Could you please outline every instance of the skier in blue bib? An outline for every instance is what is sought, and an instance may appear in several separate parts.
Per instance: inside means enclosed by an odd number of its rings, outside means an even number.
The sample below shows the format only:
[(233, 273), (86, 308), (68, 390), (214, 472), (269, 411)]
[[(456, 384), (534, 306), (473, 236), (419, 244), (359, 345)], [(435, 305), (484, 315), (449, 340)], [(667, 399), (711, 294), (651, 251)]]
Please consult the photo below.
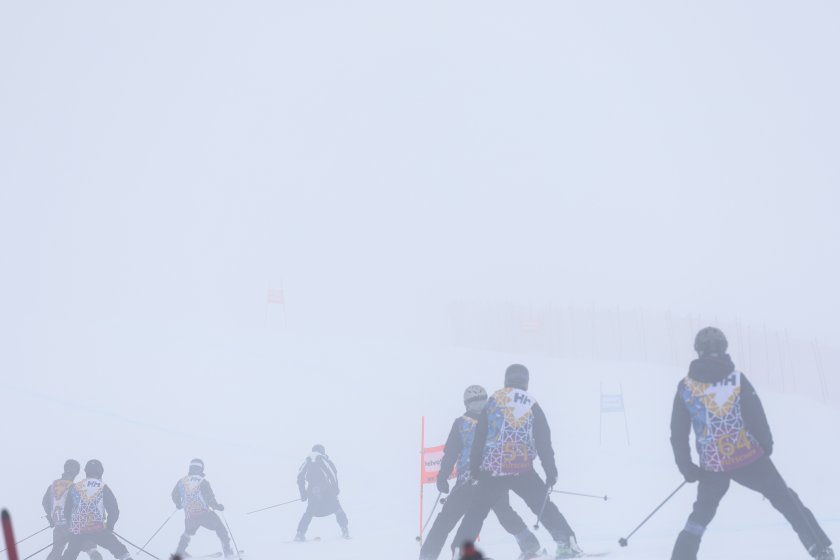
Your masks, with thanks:
[[(477, 487), (475, 500), (466, 515), (461, 528), (464, 536), (472, 540), (478, 537), (485, 518), (493, 506), (512, 491), (519, 495), (530, 509), (538, 516), (557, 544), (556, 558), (575, 558), (583, 555), (574, 533), (565, 518), (548, 497), (558, 475), (547, 420), (540, 406), (528, 392), (529, 372), (522, 364), (513, 364), (505, 371), (505, 386), (491, 397), (479, 416), (470, 456), (470, 475)], [(546, 474), (546, 482), (542, 480), (534, 469), (533, 462), (538, 456)]]
[[(797, 494), (786, 485), (770, 458), (773, 448), (773, 440), (763, 407), (753, 386), (735, 366), (727, 353), (728, 343), (723, 332), (712, 326), (699, 331), (695, 339), (694, 348), (699, 357), (690, 364), (688, 375), (679, 383), (673, 404), (671, 424), (671, 442), (676, 463), (687, 482), (698, 482), (697, 498), (685, 527), (678, 536), (672, 554), (672, 560), (695, 560), (703, 533), (715, 515), (718, 505), (733, 481), (762, 494), (790, 523), (810, 555), (818, 560), (833, 560), (834, 556), (829, 539), (820, 527), (811, 511), (803, 505)], [(689, 439), (693, 427), (700, 466), (692, 461)]]
[[(449, 495), (423, 542), (420, 552), (420, 560), (433, 560), (437, 559), (449, 533), (462, 518), (474, 500), (476, 487), (470, 484), (469, 458), (478, 419), (488, 399), (486, 389), (477, 385), (470, 385), (464, 392), (465, 413), (454, 421), (445, 445), (439, 473), (437, 477), (437, 488), (443, 494)], [(508, 495), (504, 495), (492, 508), (503, 528), (515, 537), (522, 552), (521, 559), (536, 557), (540, 542), (510, 505)], [(463, 523), (452, 542), (453, 559), (457, 547), (463, 547), (465, 543), (471, 541), (471, 537), (462, 533)], [(457, 480), (450, 494), (449, 478), (457, 463)]]
[(175, 555), (182, 558), (190, 556), (186, 551), (192, 537), (196, 534), (199, 528), (203, 527), (215, 532), (221, 543), (223, 553), (227, 559), (236, 556), (230, 546), (230, 537), (224, 524), (216, 512), (224, 510), (224, 506), (217, 502), (210, 483), (206, 480), (204, 471), (205, 467), (204, 462), (200, 459), (193, 459), (190, 463), (187, 475), (176, 483), (171, 495), (173, 502), (178, 509), (183, 509), (185, 513), (185, 529), (179, 541)]
[(299, 470), (297, 481), (300, 491), (301, 501), (308, 502), (307, 507), (298, 525), (295, 541), (302, 542), (306, 540), (306, 532), (313, 517), (324, 517), (334, 514), (340, 527), (343, 538), (349, 539), (348, 519), (338, 499), (339, 489), (336, 466), (326, 454), (324, 445), (313, 445), (311, 454), (306, 458)]

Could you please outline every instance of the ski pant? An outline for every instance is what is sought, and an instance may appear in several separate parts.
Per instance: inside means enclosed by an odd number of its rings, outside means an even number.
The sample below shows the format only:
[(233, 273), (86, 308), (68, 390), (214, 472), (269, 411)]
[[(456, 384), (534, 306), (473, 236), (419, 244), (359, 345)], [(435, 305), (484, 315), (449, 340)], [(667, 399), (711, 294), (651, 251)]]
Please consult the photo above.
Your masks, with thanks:
[[(433, 560), (437, 559), (449, 534), (455, 526), (463, 517), (475, 499), (477, 487), (464, 483), (456, 485), (447, 498), (440, 512), (436, 518), (425, 539), (420, 550), (420, 560)], [(503, 494), (498, 502), (494, 504), (492, 508), (502, 526), (507, 532), (516, 537), (522, 551), (535, 552), (539, 549), (539, 542), (520, 517), (510, 506), (508, 496)], [(463, 522), (457, 531), (452, 543), (452, 549), (462, 546), (465, 541), (474, 540), (463, 533)]]
[(67, 525), (53, 527), (53, 543), (51, 551), (48, 553), (47, 560), (59, 560), (61, 557), (70, 539), (70, 533)]
[(97, 552), (90, 552), (97, 546), (104, 548), (110, 552), (117, 560), (125, 560), (132, 557), (125, 546), (119, 540), (113, 532), (114, 531), (106, 530), (95, 533), (83, 534), (76, 535), (71, 533), (67, 549), (62, 556), (62, 560), (76, 560), (81, 551), (85, 551), (89, 553), (92, 558), (101, 557)]
[(329, 497), (328, 507), (325, 508), (325, 500), (321, 500), (310, 498), (306, 509), (299, 523), (297, 530), (298, 534), (305, 534), (310, 524), (313, 517), (324, 517), (330, 515), (335, 514), (338, 524), (343, 531), (347, 529), (349, 521), (337, 498)]
[(176, 553), (177, 555), (183, 556), (191, 539), (196, 533), (201, 526), (215, 532), (220, 540), (225, 555), (229, 555), (231, 552), (229, 535), (227, 530), (219, 516), (215, 512), (211, 511), (201, 515), (185, 518), (185, 529), (180, 539)]
[(523, 499), (531, 511), (535, 513), (556, 542), (567, 542), (574, 533), (565, 518), (558, 509), (548, 498), (549, 489), (533, 469), (522, 474), (502, 476), (487, 476), (478, 483), (474, 502), (467, 512), (459, 532), (470, 540), (474, 540), (480, 533), (484, 520), (494, 505), (513, 491)]
[(830, 540), (819, 525), (811, 511), (805, 507), (796, 493), (788, 487), (772, 462), (767, 456), (751, 464), (737, 470), (723, 473), (710, 472), (703, 475), (699, 481), (696, 501), (684, 529), (679, 535), (672, 554), (672, 560), (695, 560), (703, 532), (715, 516), (718, 505), (733, 481), (760, 493), (770, 501), (771, 505), (783, 515), (792, 526), (805, 548), (810, 551), (814, 547), (820, 549), (832, 545)]

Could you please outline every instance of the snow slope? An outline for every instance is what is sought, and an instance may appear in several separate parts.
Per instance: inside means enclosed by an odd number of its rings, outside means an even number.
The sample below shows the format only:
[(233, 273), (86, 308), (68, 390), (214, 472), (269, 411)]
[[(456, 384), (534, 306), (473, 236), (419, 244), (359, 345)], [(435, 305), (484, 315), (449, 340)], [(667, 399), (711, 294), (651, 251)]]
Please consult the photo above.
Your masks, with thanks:
[[(460, 394), (466, 385), (479, 382), (492, 391), (500, 386), (504, 369), (512, 360), (527, 364), (532, 372), (531, 390), (548, 414), (559, 464), (561, 489), (609, 495), (609, 502), (566, 496), (555, 496), (586, 549), (628, 559), (665, 558), (688, 513), (694, 489), (687, 487), (633, 538), (629, 547), (621, 550), (616, 543), (680, 482), (667, 441), (671, 398), (682, 371), (636, 363), (577, 362), (459, 350), (446, 344), (388, 344), (358, 336), (314, 337), (262, 330), (219, 332), (183, 328), (130, 339), (104, 326), (89, 326), (76, 336), (92, 341), (89, 348), (64, 346), (58, 334), (39, 352), (19, 352), (31, 358), (15, 363), (19, 375), (4, 377), (1, 388), (9, 425), (5, 430), (2, 505), (12, 510), (20, 537), (41, 528), (40, 497), (67, 457), (100, 458), (123, 511), (116, 531), (140, 545), (173, 510), (168, 494), (194, 455), (202, 458), (238, 545), (252, 558), (411, 558), (417, 555), (418, 463), (420, 416), (426, 415), (427, 444), (443, 443), (452, 419), (461, 412)], [(822, 459), (840, 419), (840, 412), (809, 400), (761, 391), (777, 443), (774, 458), (784, 476), (835, 537), (840, 531), (840, 516), (833, 464)], [(794, 533), (760, 496), (733, 486), (703, 543), (704, 558), (805, 558)], [(244, 512), (297, 497), (295, 478), (298, 466), (313, 443), (323, 443), (339, 468), (343, 504), (351, 520), (352, 542), (337, 541), (338, 529), (332, 518), (314, 520), (309, 536), (322, 536), (322, 542), (288, 545), (304, 505), (295, 504), (253, 515)], [(629, 444), (621, 414), (604, 416), (603, 441), (599, 443), (599, 386), (606, 391), (624, 387)], [(481, 546), (496, 558), (515, 558), (516, 546), (493, 519), (487, 519)], [(161, 559), (174, 548), (183, 524), (179, 512), (148, 548)], [(202, 531), (192, 542), (194, 554), (219, 550), (213, 535)], [(22, 546), (24, 556), (49, 542), (46, 533)], [(513, 505), (530, 524), (534, 517), (516, 498)], [(428, 486), (427, 506), (436, 491)], [(56, 334), (70, 325), (52, 325)], [(549, 545), (547, 534), (541, 529), (538, 536)]]

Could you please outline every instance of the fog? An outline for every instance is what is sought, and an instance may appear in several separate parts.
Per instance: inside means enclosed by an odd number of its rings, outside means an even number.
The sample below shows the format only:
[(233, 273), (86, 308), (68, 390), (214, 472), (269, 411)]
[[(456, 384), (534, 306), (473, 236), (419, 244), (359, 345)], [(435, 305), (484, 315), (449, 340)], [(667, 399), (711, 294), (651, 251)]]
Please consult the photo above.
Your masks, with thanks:
[[(78, 3), (9, 2), (0, 4), (0, 401), (6, 411), (0, 504), (14, 515), (19, 536), (39, 529), (40, 498), (67, 458), (100, 459), (123, 512), (116, 531), (140, 545), (170, 513), (169, 493), (193, 457), (201, 457), (239, 545), (254, 557), (416, 557), (419, 421), (425, 415), (427, 445), (443, 444), (467, 384), (499, 389), (509, 363), (524, 363), (554, 433), (562, 486), (619, 494), (610, 510), (573, 502), (560, 507), (593, 551), (666, 555), (690, 510), (692, 487), (635, 549), (618, 550), (613, 544), (680, 481), (667, 438), (673, 391), (691, 361), (694, 332), (711, 323), (728, 333), (733, 360), (756, 385), (777, 441), (774, 459), (829, 533), (840, 534), (830, 427), (838, 418), (840, 200), (840, 81), (837, 68), (839, 6), (826, 2), (596, 3), (536, 2), (521, 6), (498, 2), (148, 2), (131, 4), (93, 1)], [(249, 510), (296, 498), (296, 471), (314, 443), (323, 443), (337, 466), (354, 541), (295, 549), (291, 541), (303, 504), (247, 516)], [(804, 554), (779, 514), (746, 490), (713, 525), (750, 534), (766, 558)], [(599, 442), (598, 391), (624, 390), (628, 416)], [(179, 512), (148, 549), (163, 558), (174, 550), (183, 520)], [(512, 539), (489, 521), (482, 541), (516, 555)], [(339, 534), (332, 518), (314, 520), (312, 534)], [(194, 549), (219, 547), (211, 531), (200, 531)], [(746, 511), (759, 520), (745, 528), (736, 521)], [(531, 514), (520, 501), (513, 504), (530, 525)]]

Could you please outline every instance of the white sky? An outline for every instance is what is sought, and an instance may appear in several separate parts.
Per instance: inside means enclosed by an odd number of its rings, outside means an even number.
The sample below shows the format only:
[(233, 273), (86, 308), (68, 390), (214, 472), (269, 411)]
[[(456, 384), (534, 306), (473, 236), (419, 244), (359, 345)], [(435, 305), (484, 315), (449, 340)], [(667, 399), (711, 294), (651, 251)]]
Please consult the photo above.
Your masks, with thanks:
[(837, 2), (528, 2), (202, 2), (6, 2), (0, 5), (0, 245), (3, 257), (0, 299), (0, 332), (6, 340), (50, 322), (156, 326), (194, 321), (216, 326), (260, 324), (267, 283), (283, 284), (295, 323), (318, 332), (351, 326), (414, 335), (445, 327), (442, 309), (452, 298), (477, 297), (641, 308), (741, 318), (833, 344), (839, 334), (838, 195), (840, 139)]

